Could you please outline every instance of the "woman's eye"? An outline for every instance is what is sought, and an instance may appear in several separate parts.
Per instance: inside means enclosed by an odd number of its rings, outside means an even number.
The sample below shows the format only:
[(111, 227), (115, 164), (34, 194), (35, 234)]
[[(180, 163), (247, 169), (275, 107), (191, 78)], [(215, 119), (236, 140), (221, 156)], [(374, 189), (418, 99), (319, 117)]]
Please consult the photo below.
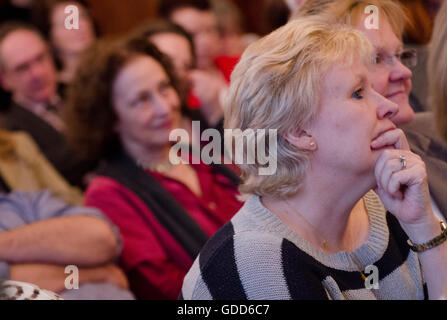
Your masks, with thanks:
[(356, 91), (352, 94), (352, 98), (356, 99), (358, 100), (363, 99), (363, 94), (362, 96), (363, 89), (360, 89)]
[(166, 94), (172, 87), (171, 83), (167, 82), (166, 83), (162, 83), (159, 88), (159, 89), (162, 94)]
[(145, 103), (150, 100), (151, 96), (149, 94), (143, 93), (142, 93), (131, 103), (131, 107), (136, 107), (141, 105)]
[(373, 60), (373, 63), (376, 64), (380, 64), (383, 60), (381, 56), (380, 55), (376, 55)]

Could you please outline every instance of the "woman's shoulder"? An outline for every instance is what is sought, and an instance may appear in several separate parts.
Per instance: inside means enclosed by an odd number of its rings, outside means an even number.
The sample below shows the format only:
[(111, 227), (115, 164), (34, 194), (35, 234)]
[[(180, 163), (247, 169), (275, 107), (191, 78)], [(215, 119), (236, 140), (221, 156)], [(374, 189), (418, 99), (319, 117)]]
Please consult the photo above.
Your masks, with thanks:
[(125, 187), (119, 184), (119, 182), (112, 178), (104, 176), (98, 175), (91, 180), (91, 181), (88, 186), (87, 191), (92, 192), (114, 190), (119, 190)]
[(215, 233), (205, 245), (184, 280), (182, 292), (182, 298), (187, 299), (238, 299), (243, 300), (248, 298), (247, 291), (251, 284), (255, 287), (254, 292), (261, 294), (267, 294), (265, 288), (270, 287), (272, 291), (276, 291), (275, 295), (284, 299), (290, 298), (284, 281), (279, 281), (278, 277), (281, 273), (281, 247), (282, 239), (273, 235), (255, 230), (236, 231), (236, 227), (231, 220)]
[(129, 203), (134, 203), (139, 201), (138, 197), (132, 193), (129, 189), (122, 185), (117, 181), (112, 178), (104, 176), (97, 176), (89, 184), (85, 194), (85, 204), (90, 206), (99, 207), (102, 209), (108, 208), (109, 209), (115, 208), (116, 209), (123, 209), (123, 206)]
[(211, 238), (203, 248), (184, 280), (181, 298), (186, 299), (210, 299), (221, 300), (236, 299), (240, 300), (311, 299), (326, 299), (327, 297), (322, 285), (322, 280), (315, 266), (316, 262), (302, 251), (286, 238), (274, 233), (253, 229), (240, 230), (230, 221)]

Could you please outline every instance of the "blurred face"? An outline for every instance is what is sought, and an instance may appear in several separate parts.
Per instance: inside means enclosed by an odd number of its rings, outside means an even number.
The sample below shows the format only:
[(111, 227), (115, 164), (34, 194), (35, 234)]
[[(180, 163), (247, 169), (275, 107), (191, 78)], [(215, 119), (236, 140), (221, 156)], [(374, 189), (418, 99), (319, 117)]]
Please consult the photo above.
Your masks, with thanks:
[[(372, 71), (372, 81), (374, 89), (379, 93), (399, 106), (399, 112), (391, 120), (398, 126), (404, 125), (412, 120), (414, 116), (414, 112), (409, 103), (409, 96), (412, 85), (411, 80), (412, 72), (397, 59), (390, 61), (394, 55), (401, 53), (403, 48), (400, 39), (397, 38), (387, 20), (382, 18), (380, 20), (379, 29), (366, 29), (363, 23), (356, 24), (357, 28), (364, 32), (375, 48), (377, 56), (380, 62), (376, 64)], [(366, 17), (365, 15), (360, 21), (363, 22)]]
[(177, 75), (182, 81), (186, 81), (188, 72), (192, 69), (193, 65), (193, 59), (190, 44), (187, 39), (180, 35), (173, 33), (160, 33), (150, 37), (150, 41), (163, 53), (167, 55), (172, 61), (176, 70)]
[[(91, 45), (95, 39), (94, 27), (90, 17), (85, 7), (76, 2), (71, 2), (67, 1), (58, 4), (54, 6), (51, 12), (51, 41), (56, 50), (57, 51), (66, 53), (75, 52), (81, 52)], [(68, 5), (76, 5), (79, 11), (79, 29), (74, 29), (70, 30), (65, 28), (65, 20), (68, 16), (64, 11)]]
[(2, 63), (2, 82), (5, 89), (12, 92), (14, 99), (18, 101), (28, 101), (33, 103), (46, 102), (54, 96), (56, 92), (56, 73), (53, 61), (46, 44), (38, 35), (31, 31), (25, 30), (18, 30), (9, 34), (3, 41), (0, 48), (0, 59)]
[(113, 86), (112, 101), (118, 120), (116, 129), (125, 148), (129, 143), (137, 144), (146, 147), (163, 147), (169, 145), (169, 135), (172, 129), (178, 128), (180, 117), (180, 104), (178, 96), (171, 84), (168, 76), (161, 65), (154, 59), (150, 57), (141, 55), (134, 58), (118, 73)]
[(296, 11), (303, 5), (306, 0), (285, 0), (286, 3), (292, 13)]
[(220, 51), (220, 42), (216, 18), (213, 12), (209, 11), (203, 11), (188, 7), (179, 9), (173, 12), (171, 16), (172, 21), (183, 27), (186, 30), (193, 36), (197, 60), (197, 67), (200, 69), (206, 69), (214, 66), (214, 60), (218, 55)]
[(375, 91), (369, 78), (369, 70), (362, 64), (357, 62), (349, 66), (336, 66), (329, 70), (323, 81), (319, 112), (316, 119), (309, 130), (318, 145), (314, 160), (322, 166), (333, 170), (336, 174), (345, 175), (360, 174), (367, 174), (374, 178), (373, 169), (376, 161), (385, 148), (375, 150), (371, 149), (371, 142), (376, 138), (388, 130), (396, 129), (391, 119), (397, 112), (397, 105), (386, 99)]

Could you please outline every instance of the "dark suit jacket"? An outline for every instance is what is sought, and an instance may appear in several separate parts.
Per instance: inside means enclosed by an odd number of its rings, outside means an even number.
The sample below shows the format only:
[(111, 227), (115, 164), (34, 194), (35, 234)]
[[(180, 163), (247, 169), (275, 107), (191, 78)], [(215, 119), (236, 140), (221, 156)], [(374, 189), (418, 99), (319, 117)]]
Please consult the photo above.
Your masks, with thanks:
[(436, 130), (433, 114), (430, 112), (417, 113), (414, 120), (410, 124), (403, 127), (412, 151), (420, 156), (424, 160), (427, 169), (429, 186), (431, 195), (435, 201), (443, 215), (447, 218), (447, 144), (440, 136)]
[(84, 175), (94, 169), (95, 165), (94, 161), (81, 160), (68, 146), (65, 137), (44, 120), (39, 117), (30, 111), (14, 103), (13, 102), (6, 111), (2, 112), (1, 119), (1, 124), (4, 129), (12, 131), (25, 131), (32, 137), (39, 147), (41, 151), (63, 177), (65, 177), (70, 184), (84, 188), (83, 181)]

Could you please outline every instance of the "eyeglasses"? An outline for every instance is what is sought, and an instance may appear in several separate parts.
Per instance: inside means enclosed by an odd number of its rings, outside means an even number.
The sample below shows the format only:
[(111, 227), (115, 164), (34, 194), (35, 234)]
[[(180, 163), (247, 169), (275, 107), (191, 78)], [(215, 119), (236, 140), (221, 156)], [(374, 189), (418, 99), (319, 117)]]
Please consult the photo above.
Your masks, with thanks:
[(415, 49), (407, 49), (409, 50), (405, 50), (400, 53), (393, 55), (377, 54), (374, 58), (373, 63), (376, 65), (380, 65), (387, 64), (389, 65), (394, 66), (396, 59), (400, 61), (402, 64), (411, 69), (412, 69), (416, 66), (418, 61), (417, 58), (417, 53)]

